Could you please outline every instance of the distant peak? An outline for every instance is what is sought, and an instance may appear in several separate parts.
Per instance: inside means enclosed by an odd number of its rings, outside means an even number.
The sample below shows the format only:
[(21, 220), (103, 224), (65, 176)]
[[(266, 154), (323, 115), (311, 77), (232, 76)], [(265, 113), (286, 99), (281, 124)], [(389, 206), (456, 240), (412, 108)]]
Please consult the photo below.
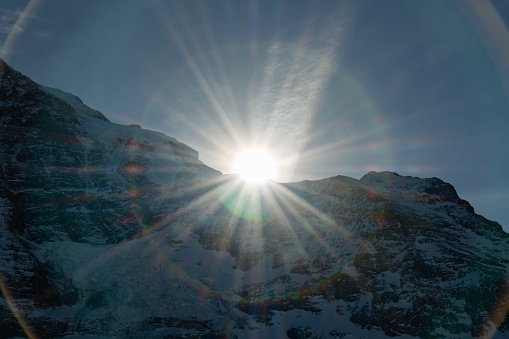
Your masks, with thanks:
[(373, 171), (369, 171), (368, 173), (364, 175), (361, 179), (361, 182), (366, 183), (373, 181), (391, 181), (393, 177), (394, 178), (402, 176), (395, 172), (386, 171), (380, 172)]
[(395, 193), (399, 191), (408, 193), (429, 195), (438, 197), (443, 200), (457, 203), (466, 207), (469, 212), (474, 213), (474, 210), (470, 203), (460, 198), (453, 185), (435, 177), (429, 178), (423, 178), (408, 176), (402, 176), (396, 173), (387, 171), (381, 172), (376, 172), (372, 171), (364, 175), (360, 180), (361, 183), (378, 191), (382, 191)]
[(371, 171), (368, 174), (386, 175), (391, 175), (400, 177), (401, 175), (395, 172), (389, 171), (375, 172), (377, 171)]

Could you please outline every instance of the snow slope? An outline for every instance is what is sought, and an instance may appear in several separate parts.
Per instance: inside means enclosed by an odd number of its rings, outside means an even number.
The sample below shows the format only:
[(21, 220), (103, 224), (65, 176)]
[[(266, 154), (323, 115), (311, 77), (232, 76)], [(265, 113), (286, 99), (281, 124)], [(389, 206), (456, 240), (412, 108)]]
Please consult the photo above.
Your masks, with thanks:
[(109, 122), (101, 113), (84, 105), (79, 98), (62, 91), (41, 86), (0, 62), (0, 264), (3, 296), (0, 300), (0, 333), (7, 338), (34, 334), (42, 338), (113, 338), (235, 337), (244, 338), (324, 338), (445, 337), (468, 338), (490, 334), (503, 337), (509, 329), (507, 275), (509, 259), (508, 237), (499, 224), (476, 214), (472, 206), (457, 195), (453, 186), (436, 178), (405, 177), (391, 172), (370, 172), (359, 180), (342, 176), (288, 184), (270, 183), (261, 187), (245, 186), (237, 177), (224, 175), (200, 162), (196, 151), (164, 134)]

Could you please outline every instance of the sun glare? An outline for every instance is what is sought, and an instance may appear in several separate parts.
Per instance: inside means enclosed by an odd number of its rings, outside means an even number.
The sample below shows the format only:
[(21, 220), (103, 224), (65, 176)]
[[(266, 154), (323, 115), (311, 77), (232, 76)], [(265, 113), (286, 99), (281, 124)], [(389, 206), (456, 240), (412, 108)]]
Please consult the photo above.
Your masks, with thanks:
[(276, 173), (276, 164), (272, 156), (266, 151), (262, 149), (252, 149), (241, 152), (237, 157), (234, 164), (234, 173), (238, 173), (247, 182), (253, 184), (258, 184), (274, 177)]

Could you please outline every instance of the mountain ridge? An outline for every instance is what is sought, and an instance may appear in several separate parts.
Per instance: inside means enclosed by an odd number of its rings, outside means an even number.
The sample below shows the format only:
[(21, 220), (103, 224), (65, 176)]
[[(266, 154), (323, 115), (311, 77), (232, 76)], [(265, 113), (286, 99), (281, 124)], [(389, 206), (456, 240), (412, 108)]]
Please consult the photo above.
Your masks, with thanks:
[(245, 186), (238, 177), (222, 174), (200, 162), (197, 151), (162, 133), (115, 124), (71, 94), (41, 86), (0, 61), (0, 266), (2, 294), (0, 301), (0, 332), (6, 337), (72, 338), (77, 336), (138, 338), (215, 337), (285, 337), (294, 338), (393, 337), (481, 337), (489, 334), (502, 337), (509, 331), (507, 280), (509, 265), (509, 235), (496, 223), (476, 214), (471, 204), (460, 198), (452, 185), (439, 179), (408, 177), (392, 172), (369, 172), (359, 180), (343, 176), (291, 183), (270, 182), (257, 188)]

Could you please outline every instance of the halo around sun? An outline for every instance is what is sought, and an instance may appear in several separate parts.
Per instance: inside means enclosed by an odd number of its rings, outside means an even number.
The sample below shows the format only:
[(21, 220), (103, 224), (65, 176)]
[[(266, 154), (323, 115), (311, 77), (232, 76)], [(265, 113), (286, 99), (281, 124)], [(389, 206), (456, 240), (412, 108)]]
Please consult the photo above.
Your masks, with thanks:
[(250, 149), (240, 152), (235, 160), (233, 168), (235, 173), (239, 174), (245, 181), (251, 184), (259, 184), (269, 179), (273, 179), (276, 174), (276, 162), (269, 152), (262, 149)]

